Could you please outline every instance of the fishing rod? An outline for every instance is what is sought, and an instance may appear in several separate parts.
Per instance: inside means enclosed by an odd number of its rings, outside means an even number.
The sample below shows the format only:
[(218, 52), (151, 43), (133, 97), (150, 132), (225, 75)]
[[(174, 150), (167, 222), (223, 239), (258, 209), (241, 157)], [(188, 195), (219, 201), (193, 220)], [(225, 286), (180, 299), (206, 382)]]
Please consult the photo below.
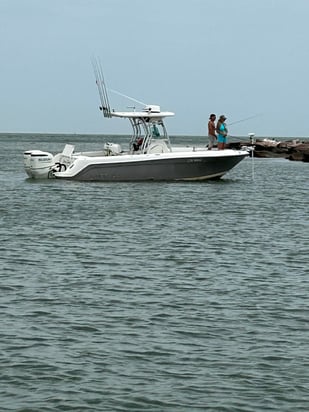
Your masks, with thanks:
[(254, 118), (258, 117), (262, 115), (262, 113), (260, 113), (253, 115), (239, 120), (226, 124), (229, 126), (243, 122)]
[[(229, 126), (243, 122), (251, 119), (256, 118), (262, 115), (262, 113), (260, 113), (253, 115), (236, 121), (226, 124)], [(236, 139), (240, 141), (247, 141), (247, 139), (242, 139), (238, 136), (234, 136), (229, 134), (229, 138), (234, 139)], [(251, 133), (250, 133), (249, 136), (253, 134)]]
[(97, 86), (101, 103), (101, 109), (103, 112), (104, 117), (111, 117), (111, 112), (107, 89), (105, 81), (101, 64), (100, 60), (97, 59), (93, 57), (92, 59), (92, 63), (96, 81)]

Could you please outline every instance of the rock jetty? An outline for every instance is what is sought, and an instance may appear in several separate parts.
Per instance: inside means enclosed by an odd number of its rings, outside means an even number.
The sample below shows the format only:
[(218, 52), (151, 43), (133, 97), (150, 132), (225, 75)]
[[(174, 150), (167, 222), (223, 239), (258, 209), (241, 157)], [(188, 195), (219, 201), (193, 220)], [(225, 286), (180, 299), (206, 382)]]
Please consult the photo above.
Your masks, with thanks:
[[(279, 157), (288, 159), (294, 161), (298, 161), (309, 162), (309, 142), (305, 142), (298, 139), (283, 141), (278, 141), (274, 139), (257, 139), (254, 143), (254, 149), (252, 152), (254, 157), (261, 158), (275, 158)], [(252, 142), (238, 142), (236, 143), (232, 142), (228, 144), (228, 148), (234, 148), (239, 149), (245, 147), (252, 148)]]

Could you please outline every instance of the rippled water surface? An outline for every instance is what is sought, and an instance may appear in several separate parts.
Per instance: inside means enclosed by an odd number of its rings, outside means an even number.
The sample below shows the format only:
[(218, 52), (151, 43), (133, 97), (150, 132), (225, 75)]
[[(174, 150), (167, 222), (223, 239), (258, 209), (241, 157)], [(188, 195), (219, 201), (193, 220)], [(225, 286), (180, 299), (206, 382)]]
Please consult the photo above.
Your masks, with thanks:
[(97, 183), (27, 180), (23, 171), (22, 154), (27, 148), (61, 152), (65, 141), (81, 148), (97, 148), (101, 145), (99, 136), (70, 136), (35, 136), (1, 135), (1, 173), (0, 316), (0, 409), (4, 411), (260, 411), (308, 411), (309, 407), (308, 246), (308, 164), (279, 159), (246, 159), (220, 181), (197, 183)]

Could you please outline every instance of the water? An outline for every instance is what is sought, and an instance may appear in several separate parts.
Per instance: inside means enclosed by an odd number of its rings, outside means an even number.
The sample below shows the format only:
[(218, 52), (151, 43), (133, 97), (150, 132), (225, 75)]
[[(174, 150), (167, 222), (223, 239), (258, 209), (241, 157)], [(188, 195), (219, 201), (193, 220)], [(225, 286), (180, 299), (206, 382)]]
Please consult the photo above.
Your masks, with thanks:
[(27, 180), (23, 171), (22, 154), (24, 150), (37, 148), (54, 152), (61, 151), (65, 143), (75, 143), (78, 149), (96, 149), (101, 145), (99, 136), (33, 136), (1, 135), (1, 218), (0, 373), (1, 411), (178, 411), (309, 411), (308, 246), (308, 164), (278, 159), (246, 159), (220, 181), (199, 183), (97, 183)]

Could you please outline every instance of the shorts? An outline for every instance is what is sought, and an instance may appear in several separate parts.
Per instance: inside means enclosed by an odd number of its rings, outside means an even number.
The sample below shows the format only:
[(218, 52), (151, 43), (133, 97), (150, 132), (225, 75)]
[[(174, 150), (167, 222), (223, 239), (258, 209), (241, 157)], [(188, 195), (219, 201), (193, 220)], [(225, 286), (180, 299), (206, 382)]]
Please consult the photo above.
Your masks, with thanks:
[(225, 136), (218, 134), (217, 140), (218, 138), (218, 143), (226, 143), (227, 141), (227, 136)]
[(208, 135), (209, 145), (207, 146), (212, 147), (213, 147), (216, 141), (216, 136), (212, 135)]

